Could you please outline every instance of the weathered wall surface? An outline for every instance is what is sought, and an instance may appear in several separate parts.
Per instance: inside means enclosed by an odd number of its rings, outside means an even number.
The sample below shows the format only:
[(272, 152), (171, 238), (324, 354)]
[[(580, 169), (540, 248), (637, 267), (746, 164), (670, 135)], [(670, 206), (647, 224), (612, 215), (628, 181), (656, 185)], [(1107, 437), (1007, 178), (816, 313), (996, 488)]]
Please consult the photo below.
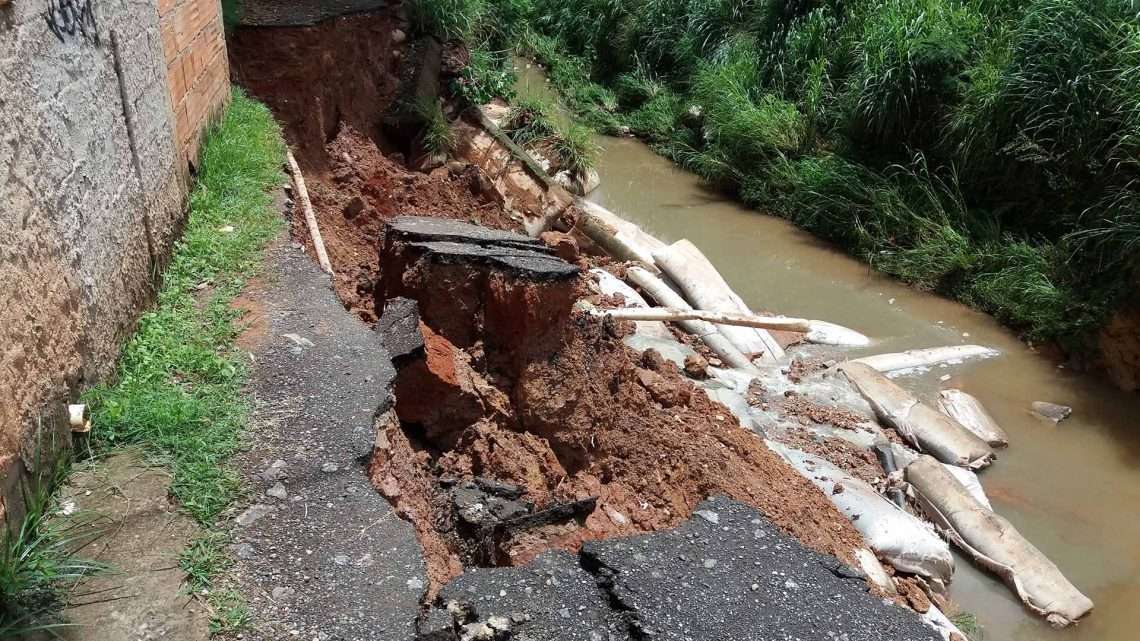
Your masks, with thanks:
[(121, 343), (152, 294), (153, 275), (166, 259), (182, 218), (188, 173), (177, 139), (157, 7), (152, 0), (14, 0), (0, 6), (0, 204), (0, 479), (0, 499), (13, 497), (21, 469), (32, 465), (37, 433), (64, 432), (63, 402), (111, 371)]
[(181, 157), (190, 165), (196, 161), (203, 128), (225, 103), (229, 90), (229, 69), (219, 0), (156, 0), (175, 125), (175, 141)]

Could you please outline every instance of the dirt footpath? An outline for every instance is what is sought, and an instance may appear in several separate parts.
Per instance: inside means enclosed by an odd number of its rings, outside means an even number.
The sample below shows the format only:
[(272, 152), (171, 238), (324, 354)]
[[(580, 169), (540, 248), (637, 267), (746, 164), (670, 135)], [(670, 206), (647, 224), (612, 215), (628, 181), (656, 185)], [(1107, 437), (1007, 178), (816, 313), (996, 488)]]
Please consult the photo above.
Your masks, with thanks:
[(90, 464), (72, 476), (60, 496), (62, 509), (83, 522), (94, 519), (89, 540), (81, 551), (84, 558), (107, 565), (110, 570), (85, 580), (69, 592), (73, 604), (63, 615), (72, 625), (56, 632), (67, 641), (110, 641), (170, 639), (205, 641), (209, 638), (209, 613), (203, 603), (186, 593), (179, 557), (199, 529), (169, 498), (170, 475), (164, 468), (147, 464), (138, 451), (127, 451)]

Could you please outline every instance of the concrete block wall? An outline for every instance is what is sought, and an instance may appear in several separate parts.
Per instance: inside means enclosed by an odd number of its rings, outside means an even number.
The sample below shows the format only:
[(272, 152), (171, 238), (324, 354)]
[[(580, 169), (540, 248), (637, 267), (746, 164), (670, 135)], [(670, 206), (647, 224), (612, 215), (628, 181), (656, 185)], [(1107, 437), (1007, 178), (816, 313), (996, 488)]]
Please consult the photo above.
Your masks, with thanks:
[(181, 155), (188, 164), (196, 162), (203, 130), (224, 106), (229, 94), (229, 73), (220, 4), (219, 0), (157, 0), (160, 29), (167, 70), (172, 110), (175, 118), (175, 139)]
[[(157, 0), (11, 0), (0, 3), (0, 424), (0, 522), (7, 511), (17, 512), (18, 480), (35, 467), (36, 444), (68, 439), (64, 404), (87, 387), (111, 374), (122, 343), (153, 296), (155, 276), (167, 259), (184, 215), (189, 173), (186, 163), (197, 148), (194, 138), (219, 100), (219, 78), (229, 74), (207, 64), (218, 57), (216, 42), (209, 58), (194, 49), (206, 41), (189, 39), (175, 58), (192, 67), (194, 85), (180, 96), (188, 118), (179, 136)], [(212, 27), (199, 21), (198, 36)], [(220, 19), (216, 8), (212, 13), (220, 33)]]

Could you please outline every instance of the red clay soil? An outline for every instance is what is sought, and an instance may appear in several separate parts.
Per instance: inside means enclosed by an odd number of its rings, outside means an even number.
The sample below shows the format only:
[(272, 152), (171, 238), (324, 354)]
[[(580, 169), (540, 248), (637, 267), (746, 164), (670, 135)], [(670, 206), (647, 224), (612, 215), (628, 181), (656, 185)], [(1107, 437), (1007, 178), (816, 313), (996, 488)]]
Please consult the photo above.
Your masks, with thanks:
[(325, 144), (336, 136), (343, 122), (375, 140), (382, 141), (381, 116), (395, 98), (399, 85), (400, 50), (404, 47), (394, 41), (395, 32), (402, 24), (395, 11), (382, 11), (339, 18), (308, 27), (240, 27), (226, 37), (234, 81), (268, 106), (282, 125), (287, 138), (304, 170), (323, 174), (328, 168)]
[[(481, 171), (472, 166), (451, 165), (456, 171), (440, 168), (430, 175), (410, 170), (384, 155), (371, 139), (346, 125), (327, 147), (330, 169), (327, 174), (318, 172), (306, 177), (319, 227), (335, 274), (335, 288), (344, 305), (369, 323), (376, 320), (372, 290), (379, 275), (378, 243), (385, 220), (402, 215), (426, 215), (465, 220), (500, 229), (519, 229), (519, 224), (505, 212), (494, 196), (482, 189)], [(298, 213), (293, 218), (292, 236), (315, 256), (304, 217)]]
[[(780, 527), (815, 550), (852, 562), (852, 551), (864, 544), (859, 534), (816, 488), (769, 451), (757, 435), (740, 427), (728, 409), (712, 400), (651, 349), (643, 358), (619, 341), (626, 324), (604, 323), (586, 314), (577, 314), (569, 321), (562, 346), (551, 358), (530, 362), (515, 380), (496, 380), (497, 393), (478, 392), (477, 397), (487, 400), (484, 416), (445, 438), (428, 426), (407, 430), (389, 415), (370, 471), (375, 485), (416, 528), (426, 553), (433, 590), (462, 570), (461, 552), (441, 517), (440, 477), (468, 478), (486, 476), (518, 485), (538, 508), (560, 502), (597, 497), (597, 506), (580, 527), (573, 523), (530, 532), (506, 544), (506, 564), (521, 564), (548, 548), (574, 550), (584, 541), (670, 528), (689, 517), (697, 504), (710, 494), (723, 494), (759, 508)], [(472, 358), (455, 353), (449, 365), (439, 365), (440, 354), (460, 351), (440, 336), (429, 333), (430, 349), (438, 363), (431, 368), (455, 379), (481, 378), (471, 389), (487, 385), (488, 379), (471, 370), (455, 375), (454, 367), (466, 370)], [(401, 413), (398, 378), (396, 412)], [(450, 403), (446, 394), (438, 402)]]

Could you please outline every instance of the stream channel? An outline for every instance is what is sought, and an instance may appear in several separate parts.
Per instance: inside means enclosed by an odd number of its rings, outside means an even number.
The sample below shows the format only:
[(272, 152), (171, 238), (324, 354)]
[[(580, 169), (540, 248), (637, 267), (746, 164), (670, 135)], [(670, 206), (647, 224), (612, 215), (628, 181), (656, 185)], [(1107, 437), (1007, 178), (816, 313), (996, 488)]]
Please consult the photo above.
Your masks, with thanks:
[[(597, 167), (602, 185), (588, 197), (668, 243), (685, 237), (700, 247), (751, 309), (835, 322), (872, 336), (872, 346), (850, 352), (850, 356), (965, 343), (981, 344), (1000, 350), (1000, 356), (901, 377), (897, 382), (932, 401), (940, 388), (957, 387), (977, 397), (1009, 435), (1010, 445), (980, 477), (994, 508), (1050, 558), (1075, 585), (1093, 600), (1097, 608), (1077, 626), (1057, 631), (1027, 609), (997, 578), (957, 554), (951, 596), (963, 609), (976, 615), (986, 641), (1129, 641), (1140, 637), (1140, 396), (1122, 392), (1093, 377), (1066, 369), (1032, 350), (991, 317), (939, 296), (919, 291), (871, 271), (868, 266), (781, 219), (749, 209), (713, 190), (636, 139), (597, 137), (604, 151)], [(519, 61), (519, 94), (555, 96), (537, 68)], [(1032, 401), (1048, 401), (1073, 407), (1072, 417), (1055, 426), (1029, 412)]]

